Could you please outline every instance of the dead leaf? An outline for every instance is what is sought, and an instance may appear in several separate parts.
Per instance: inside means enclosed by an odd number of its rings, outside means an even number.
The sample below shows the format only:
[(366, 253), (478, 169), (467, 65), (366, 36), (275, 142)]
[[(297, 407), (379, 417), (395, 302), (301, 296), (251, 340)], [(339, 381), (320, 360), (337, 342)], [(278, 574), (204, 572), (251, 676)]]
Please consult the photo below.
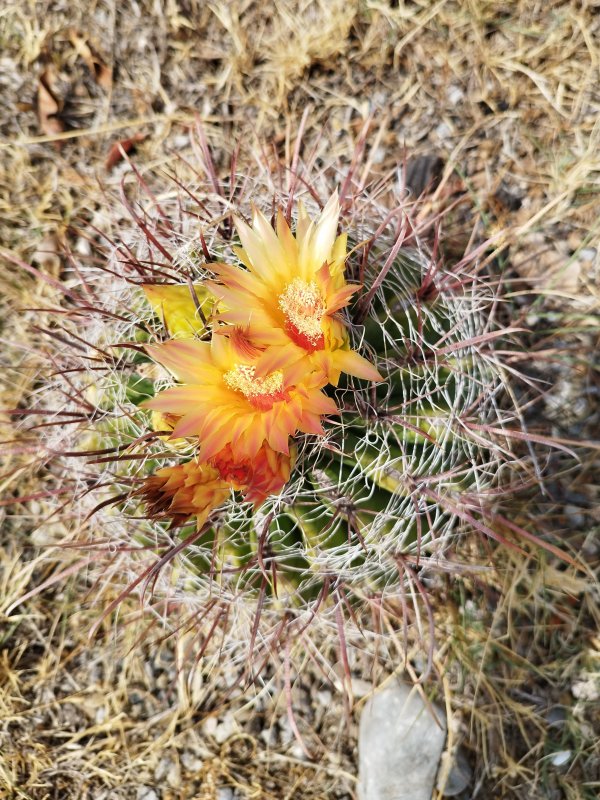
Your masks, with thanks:
[(77, 53), (83, 60), (99, 86), (107, 92), (112, 88), (112, 68), (106, 65), (96, 50), (89, 43), (86, 39), (75, 30), (70, 30), (70, 40)]
[[(37, 107), (37, 111), (40, 127), (44, 134), (51, 136), (65, 131), (65, 126), (60, 117), (63, 105), (62, 101), (57, 95), (55, 91), (56, 77), (56, 72), (52, 66), (48, 66), (41, 74), (39, 78), (36, 102)], [(54, 144), (58, 149), (62, 144), (59, 140)]]
[(105, 162), (105, 168), (109, 173), (113, 168), (123, 157), (123, 152), (127, 154), (138, 144), (147, 139), (146, 134), (140, 133), (136, 133), (135, 135), (129, 138), (115, 142), (111, 147)]

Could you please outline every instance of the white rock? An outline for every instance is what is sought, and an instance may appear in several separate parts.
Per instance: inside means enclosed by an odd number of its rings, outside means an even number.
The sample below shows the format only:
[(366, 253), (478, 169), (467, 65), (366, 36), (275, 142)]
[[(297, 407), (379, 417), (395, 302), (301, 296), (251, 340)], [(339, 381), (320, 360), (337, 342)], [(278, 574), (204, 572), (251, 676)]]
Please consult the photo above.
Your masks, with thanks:
[(569, 750), (562, 750), (554, 753), (551, 757), (551, 763), (556, 767), (561, 767), (567, 764), (570, 760), (572, 756), (572, 752)]
[(584, 673), (580, 676), (580, 680), (574, 682), (570, 690), (576, 699), (580, 700), (594, 702), (600, 698), (600, 676), (589, 675)]
[(137, 800), (158, 800), (158, 796), (156, 792), (150, 787), (146, 786), (142, 786), (137, 789)]
[(261, 739), (267, 747), (275, 747), (277, 743), (277, 736), (276, 732), (273, 727), (271, 727), (262, 730), (259, 735)]
[(181, 134), (174, 137), (173, 144), (175, 150), (182, 150), (186, 149), (189, 145), (190, 139), (189, 135), (185, 134)]
[(226, 714), (222, 720), (217, 726), (213, 734), (215, 739), (218, 744), (222, 744), (233, 735), (239, 732), (239, 728), (233, 714)]
[(452, 135), (452, 131), (450, 127), (446, 122), (442, 122), (435, 128), (435, 132), (439, 139), (444, 141)]
[(202, 730), (206, 736), (214, 736), (214, 734), (218, 725), (218, 721), (216, 717), (210, 716), (205, 719), (202, 724)]
[(154, 778), (157, 783), (166, 782), (170, 788), (178, 788), (181, 782), (180, 768), (176, 760), (169, 756), (166, 756), (161, 759), (154, 772)]
[(193, 753), (192, 751), (186, 750), (181, 755), (181, 762), (186, 771), (192, 773), (200, 772), (204, 764), (203, 760)]
[(295, 759), (299, 761), (306, 761), (307, 756), (303, 748), (299, 742), (295, 741), (290, 747), (289, 751), (291, 756)]
[(464, 98), (464, 92), (457, 86), (455, 85), (450, 87), (447, 93), (447, 99), (451, 105), (458, 105)]
[(178, 789), (181, 785), (181, 771), (179, 763), (175, 759), (171, 764), (169, 769), (166, 775), (166, 781), (169, 787), (174, 789)]
[(158, 782), (162, 781), (169, 769), (172, 760), (168, 757), (163, 757), (159, 762), (155, 769), (154, 774), (154, 779)]
[(80, 237), (76, 240), (74, 250), (79, 254), (83, 256), (88, 256), (92, 254), (92, 248), (91, 244), (87, 238)]
[(585, 515), (582, 511), (581, 507), (573, 504), (566, 504), (564, 508), (564, 512), (569, 522), (570, 526), (574, 529), (580, 529), (584, 527), (585, 523)]
[(326, 707), (326, 708), (330, 706), (333, 696), (331, 691), (327, 689), (319, 690), (316, 695), (318, 701), (320, 705)]
[(375, 694), (366, 704), (361, 716), (359, 736), (359, 800), (431, 800), (435, 780), (446, 735), (446, 719), (443, 711), (433, 705), (436, 721), (416, 690), (402, 683)]

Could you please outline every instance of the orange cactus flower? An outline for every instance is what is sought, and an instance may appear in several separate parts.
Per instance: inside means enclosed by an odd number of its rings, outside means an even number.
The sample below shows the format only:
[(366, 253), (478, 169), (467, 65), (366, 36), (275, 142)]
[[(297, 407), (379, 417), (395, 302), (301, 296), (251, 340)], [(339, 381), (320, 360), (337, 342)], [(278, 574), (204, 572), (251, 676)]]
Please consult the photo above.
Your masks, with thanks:
[(291, 456), (275, 451), (264, 443), (253, 459), (235, 460), (230, 444), (215, 456), (210, 462), (217, 470), (222, 479), (230, 482), (232, 488), (242, 491), (245, 499), (257, 506), (263, 503), (266, 498), (279, 492), (289, 480), (291, 469)]
[(146, 480), (140, 494), (147, 505), (149, 516), (160, 518), (172, 518), (171, 526), (181, 525), (195, 516), (198, 529), (204, 525), (212, 511), (222, 504), (229, 497), (230, 487), (228, 482), (222, 479), (217, 468), (208, 464), (201, 465), (193, 460), (185, 463), (160, 469)]
[(369, 361), (350, 349), (347, 331), (337, 312), (347, 305), (359, 286), (346, 283), (344, 275), (347, 240), (346, 233), (336, 237), (340, 208), (336, 193), (329, 200), (317, 221), (311, 221), (301, 204), (295, 237), (280, 211), (274, 231), (261, 211), (255, 210), (252, 227), (237, 218), (235, 222), (243, 248), (235, 248), (236, 253), (247, 269), (226, 264), (213, 264), (216, 280), (204, 282), (224, 309), (218, 316), (221, 321), (248, 329), (250, 335), (267, 347), (256, 365), (256, 374), (262, 376), (299, 361), (309, 359), (310, 368), (322, 370), (328, 382), (337, 385), (341, 371), (371, 381), (382, 380), (381, 375)]
[(320, 419), (321, 415), (338, 413), (336, 403), (321, 391), (325, 381), (319, 372), (307, 372), (305, 364), (297, 362), (286, 368), (279, 368), (263, 375), (257, 375), (256, 362), (263, 352), (242, 330), (232, 327), (229, 336), (221, 335), (228, 328), (216, 330), (210, 342), (195, 340), (172, 340), (146, 348), (151, 357), (168, 369), (181, 384), (163, 391), (144, 404), (148, 408), (181, 417), (173, 429), (172, 438), (198, 436), (200, 444), (199, 459), (205, 463), (230, 444), (234, 460), (253, 459), (265, 442), (276, 452), (289, 455), (289, 438), (299, 431), (320, 435), (324, 433)]
[(171, 518), (171, 526), (179, 526), (195, 516), (198, 528), (205, 524), (211, 512), (223, 504), (232, 489), (243, 492), (244, 499), (258, 506), (270, 496), (279, 493), (289, 479), (291, 468), (291, 457), (274, 451), (264, 444), (253, 459), (236, 460), (229, 444), (208, 463), (200, 464), (196, 460), (160, 469), (146, 480), (139, 493), (147, 505), (149, 517)]

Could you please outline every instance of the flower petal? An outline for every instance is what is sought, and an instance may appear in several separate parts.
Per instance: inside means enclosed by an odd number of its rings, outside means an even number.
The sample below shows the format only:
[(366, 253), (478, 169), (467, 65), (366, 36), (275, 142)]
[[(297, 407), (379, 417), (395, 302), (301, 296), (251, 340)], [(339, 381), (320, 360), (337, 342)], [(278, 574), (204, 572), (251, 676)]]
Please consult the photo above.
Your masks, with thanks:
[(334, 368), (358, 378), (378, 382), (383, 381), (384, 379), (373, 364), (355, 351), (340, 349), (333, 351), (331, 358)]
[[(269, 346), (258, 359), (256, 363), (256, 376), (264, 376), (280, 369), (286, 369), (300, 360), (305, 357), (305, 351), (292, 342), (287, 341), (283, 346)], [(289, 375), (284, 372), (284, 376), (285, 386), (289, 385)]]
[(211, 382), (215, 376), (215, 368), (211, 365), (210, 352), (210, 346), (207, 342), (203, 342), (193, 339), (181, 339), (179, 340), (170, 340), (160, 344), (146, 346), (145, 350), (152, 358), (167, 369), (180, 381), (187, 383), (198, 383)]
[[(192, 298), (191, 289), (188, 284), (175, 285), (171, 284), (147, 284), (142, 287), (148, 301), (156, 315), (162, 318), (169, 333), (174, 336), (185, 338), (193, 336), (204, 331), (206, 327), (197, 309), (196, 304)], [(193, 287), (198, 303), (206, 318), (210, 315), (214, 306), (214, 301), (203, 284), (194, 284)]]
[(192, 412), (198, 409), (197, 394), (202, 391), (202, 387), (189, 384), (186, 385), (167, 388), (154, 397), (140, 404), (141, 407), (165, 412), (181, 416)]
[(316, 224), (313, 236), (311, 242), (310, 253), (314, 270), (318, 269), (324, 262), (330, 260), (333, 247), (335, 242), (340, 210), (337, 192), (335, 192), (329, 199)]
[(327, 314), (331, 314), (348, 305), (353, 294), (361, 288), (361, 286), (357, 284), (347, 284), (329, 296), (326, 311)]

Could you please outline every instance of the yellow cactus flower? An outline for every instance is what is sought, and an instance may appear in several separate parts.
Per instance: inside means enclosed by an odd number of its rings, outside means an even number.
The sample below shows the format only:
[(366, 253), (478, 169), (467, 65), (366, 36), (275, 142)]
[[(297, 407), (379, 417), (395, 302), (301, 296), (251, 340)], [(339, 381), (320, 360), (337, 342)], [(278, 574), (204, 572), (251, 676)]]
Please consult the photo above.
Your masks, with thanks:
[(161, 468), (146, 480), (139, 493), (146, 504), (148, 515), (157, 518), (170, 518), (172, 526), (182, 525), (194, 516), (198, 528), (205, 524), (211, 512), (224, 503), (232, 489), (243, 492), (244, 499), (258, 506), (269, 496), (278, 493), (289, 480), (291, 467), (290, 456), (274, 451), (267, 445), (263, 445), (253, 459), (235, 460), (231, 446), (227, 445), (223, 450), (216, 454), (210, 462), (202, 464), (195, 460), (173, 466)]
[(202, 284), (194, 284), (194, 290), (197, 300), (197, 305), (194, 301), (189, 284), (147, 284), (142, 287), (149, 303), (156, 315), (162, 319), (169, 333), (173, 336), (179, 338), (190, 338), (205, 331), (206, 327), (198, 308), (199, 307), (207, 320), (211, 315), (215, 304), (214, 298)]
[(265, 442), (276, 452), (289, 454), (288, 439), (299, 431), (322, 435), (321, 415), (338, 413), (336, 403), (321, 391), (326, 381), (319, 371), (307, 371), (305, 363), (297, 362), (262, 375), (257, 374), (256, 363), (264, 352), (245, 332), (233, 326), (227, 326), (214, 332), (210, 342), (195, 340), (172, 340), (145, 348), (150, 356), (169, 370), (181, 384), (163, 391), (142, 405), (148, 408), (181, 417), (173, 429), (172, 438), (198, 436), (200, 444), (199, 458), (205, 463), (230, 444), (234, 459), (254, 458)]
[(302, 360), (309, 363), (309, 369), (321, 369), (329, 382), (337, 385), (341, 371), (374, 382), (382, 379), (376, 368), (369, 361), (350, 349), (347, 331), (337, 312), (348, 304), (352, 296), (360, 287), (346, 282), (344, 275), (347, 241), (346, 233), (336, 237), (340, 209), (337, 194), (333, 194), (317, 220), (312, 222), (301, 204), (295, 237), (280, 211), (274, 231), (261, 211), (255, 210), (252, 227), (237, 218), (235, 222), (243, 247), (234, 250), (247, 269), (226, 264), (212, 264), (216, 279), (204, 284), (225, 308), (217, 317), (223, 322), (247, 328), (250, 335), (266, 347), (256, 365), (256, 374), (262, 376)]

